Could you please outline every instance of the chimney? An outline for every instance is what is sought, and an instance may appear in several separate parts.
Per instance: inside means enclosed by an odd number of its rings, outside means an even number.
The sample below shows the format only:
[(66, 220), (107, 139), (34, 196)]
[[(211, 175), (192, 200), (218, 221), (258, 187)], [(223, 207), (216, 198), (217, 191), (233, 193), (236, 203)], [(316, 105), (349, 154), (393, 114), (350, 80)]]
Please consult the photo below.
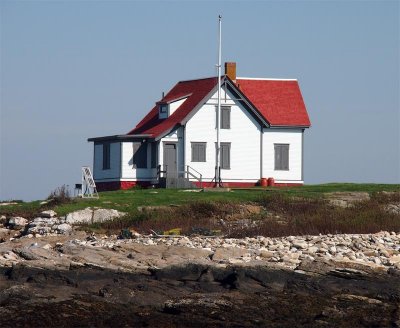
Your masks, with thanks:
[(226, 75), (232, 80), (235, 82), (236, 82), (236, 62), (225, 62), (225, 75)]

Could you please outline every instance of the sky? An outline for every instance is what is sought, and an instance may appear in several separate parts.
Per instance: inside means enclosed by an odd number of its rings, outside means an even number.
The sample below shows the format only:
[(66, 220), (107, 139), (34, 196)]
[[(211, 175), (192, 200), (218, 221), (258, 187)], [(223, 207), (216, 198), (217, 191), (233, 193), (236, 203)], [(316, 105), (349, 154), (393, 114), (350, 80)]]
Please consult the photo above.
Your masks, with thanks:
[(93, 146), (86, 138), (127, 133), (177, 81), (216, 75), (218, 32), (218, 15), (222, 14), (222, 61), (236, 61), (238, 77), (297, 78), (313, 125), (305, 134), (304, 180), (308, 184), (344, 182), (400, 183), (400, 72), (399, 1), (123, 1), (14, 1), (0, 0), (0, 200), (21, 199), (25, 200), (44, 199), (56, 188), (64, 184), (71, 187), (80, 182), (82, 165), (92, 165)]

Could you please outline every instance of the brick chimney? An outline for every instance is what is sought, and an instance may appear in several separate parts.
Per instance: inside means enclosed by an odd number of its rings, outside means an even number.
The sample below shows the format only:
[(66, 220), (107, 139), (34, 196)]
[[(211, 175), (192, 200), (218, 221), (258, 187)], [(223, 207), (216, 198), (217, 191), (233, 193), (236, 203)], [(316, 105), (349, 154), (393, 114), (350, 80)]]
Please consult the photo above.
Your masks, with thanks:
[(225, 62), (225, 75), (226, 75), (232, 80), (235, 82), (236, 82), (236, 62)]

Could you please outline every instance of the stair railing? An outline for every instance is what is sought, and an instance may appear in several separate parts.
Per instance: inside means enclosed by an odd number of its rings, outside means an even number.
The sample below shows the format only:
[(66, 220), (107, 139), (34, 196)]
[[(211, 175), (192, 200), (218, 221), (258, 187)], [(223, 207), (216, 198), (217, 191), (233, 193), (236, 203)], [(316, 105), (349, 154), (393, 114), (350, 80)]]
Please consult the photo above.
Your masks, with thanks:
[[(162, 177), (167, 177), (167, 165), (158, 165), (157, 168), (157, 180), (158, 180)], [(163, 171), (162, 168), (165, 167), (165, 168)]]
[(189, 180), (190, 178), (191, 177), (195, 179), (199, 182), (200, 188), (202, 188), (202, 174), (193, 168), (188, 165), (186, 166), (186, 170), (181, 173), (183, 173), (185, 174), (187, 179)]

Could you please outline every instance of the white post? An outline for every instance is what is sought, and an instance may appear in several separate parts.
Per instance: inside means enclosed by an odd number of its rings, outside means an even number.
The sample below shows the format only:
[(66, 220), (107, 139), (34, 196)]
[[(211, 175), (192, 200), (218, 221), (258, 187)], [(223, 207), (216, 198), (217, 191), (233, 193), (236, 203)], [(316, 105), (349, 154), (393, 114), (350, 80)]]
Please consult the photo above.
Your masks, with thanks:
[(219, 37), (218, 44), (219, 42), (218, 49), (218, 63), (217, 67), (218, 75), (218, 93), (217, 114), (217, 140), (216, 161), (216, 166), (215, 179), (216, 187), (219, 187), (220, 175), (219, 177), (220, 157), (220, 135), (219, 137), (220, 129), (220, 122), (221, 100), (221, 93), (220, 95), (221, 87), (221, 34), (221, 25), (222, 17), (223, 16), (219, 15)]

